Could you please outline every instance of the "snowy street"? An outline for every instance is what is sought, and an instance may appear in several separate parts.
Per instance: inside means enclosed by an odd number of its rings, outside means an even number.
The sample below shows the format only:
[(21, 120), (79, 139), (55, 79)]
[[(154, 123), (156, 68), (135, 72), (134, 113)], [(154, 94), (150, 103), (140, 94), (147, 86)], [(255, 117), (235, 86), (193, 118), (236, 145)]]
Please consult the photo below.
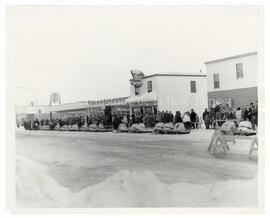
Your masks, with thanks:
[[(243, 184), (249, 184), (256, 177), (257, 171), (257, 153), (253, 160), (248, 160), (249, 142), (243, 140), (239, 141), (234, 145), (230, 145), (230, 149), (226, 155), (221, 151), (214, 156), (211, 155), (206, 151), (213, 132), (212, 130), (196, 130), (187, 135), (166, 135), (111, 133), (69, 132), (43, 131), (26, 131), (21, 128), (16, 131), (16, 148), (17, 160), (17, 174), (18, 178), (24, 178), (22, 175), (23, 169), (29, 176), (24, 159), (34, 162), (46, 168), (45, 173), (55, 181), (60, 188), (65, 187), (70, 194), (75, 194), (80, 192), (84, 189), (101, 183), (108, 178), (113, 177), (122, 173), (129, 172), (134, 176), (134, 173), (143, 180), (147, 180), (147, 175), (154, 178), (161, 184), (169, 187), (176, 186), (180, 183), (194, 185), (200, 187), (207, 187), (210, 185), (222, 183), (236, 185), (233, 190), (244, 187)], [(181, 201), (173, 200), (173, 204), (160, 202), (156, 204), (152, 202), (142, 202), (138, 205), (133, 201), (125, 204), (121, 201), (114, 200), (117, 206), (198, 206), (194, 201), (187, 202), (183, 201), (184, 197)], [(241, 202), (240, 206), (252, 206), (256, 200), (256, 182), (252, 184), (252, 189), (255, 193), (248, 199), (236, 199), (237, 202)], [(20, 199), (25, 193), (18, 189), (22, 184), (31, 186), (31, 184), (24, 184), (26, 181), (17, 181), (17, 194), (20, 193), (16, 203), (20, 204)], [(205, 205), (201, 206), (213, 206), (212, 198), (208, 201), (204, 201)], [(222, 206), (233, 206), (223, 198), (222, 198)], [(98, 204), (95, 206), (115, 206), (113, 205), (107, 205), (103, 199), (103, 205)], [(27, 206), (31, 205), (30, 199)], [(250, 184), (246, 187), (250, 190)], [(60, 204), (54, 206), (66, 206)], [(39, 204), (41, 207), (46, 205)], [(28, 202), (24, 200), (25, 205)], [(235, 183), (230, 181), (238, 181)]]

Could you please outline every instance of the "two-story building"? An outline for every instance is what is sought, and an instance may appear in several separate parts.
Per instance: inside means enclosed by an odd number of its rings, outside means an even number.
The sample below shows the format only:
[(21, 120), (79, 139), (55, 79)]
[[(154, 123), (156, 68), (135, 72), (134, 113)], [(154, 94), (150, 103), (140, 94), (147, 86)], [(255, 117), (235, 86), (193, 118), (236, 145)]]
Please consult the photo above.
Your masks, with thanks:
[(196, 74), (181, 73), (175, 74), (156, 74), (145, 76), (141, 71), (136, 70), (132, 72), (133, 78), (134, 79), (130, 80), (131, 84), (130, 89), (131, 95), (125, 102), (130, 105), (131, 113), (138, 111), (145, 113), (155, 113), (159, 110), (160, 111), (171, 111), (173, 114), (177, 111), (181, 111), (181, 113), (194, 109), (200, 116), (204, 110), (207, 106), (207, 98), (206, 75), (200, 73)]
[(233, 108), (248, 105), (252, 102), (254, 103), (258, 100), (257, 87), (257, 52), (252, 52), (244, 54), (205, 62), (207, 74), (207, 85), (208, 99), (209, 107), (213, 107), (218, 104), (223, 103), (227, 104)]

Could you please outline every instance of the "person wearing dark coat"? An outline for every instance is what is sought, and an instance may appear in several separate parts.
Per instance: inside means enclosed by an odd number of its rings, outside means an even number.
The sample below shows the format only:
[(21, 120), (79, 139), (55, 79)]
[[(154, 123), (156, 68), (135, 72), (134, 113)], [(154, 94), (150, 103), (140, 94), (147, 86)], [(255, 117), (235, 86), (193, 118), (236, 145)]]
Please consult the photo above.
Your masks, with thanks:
[(205, 111), (203, 113), (203, 119), (207, 130), (208, 128), (209, 130), (210, 122), (210, 114), (206, 108)]
[(161, 113), (161, 122), (166, 123), (166, 121), (165, 112), (163, 110)]
[(257, 129), (258, 126), (258, 101), (256, 101), (254, 112), (255, 112), (255, 123)]
[(248, 118), (248, 110), (246, 106), (245, 106), (243, 110), (243, 120), (247, 120)]
[(135, 122), (135, 114), (133, 112), (131, 116), (132, 124), (136, 123)]
[(171, 111), (170, 111), (168, 115), (168, 120), (169, 122), (173, 122), (174, 121), (174, 117)]
[(144, 114), (143, 113), (139, 113), (139, 123), (143, 123)]
[(165, 116), (164, 117), (165, 123), (169, 123), (169, 114), (167, 110), (165, 112)]
[(175, 115), (174, 122), (174, 124), (178, 123), (182, 123), (183, 122), (180, 111), (177, 111)]
[(119, 117), (118, 119), (117, 115), (114, 115), (112, 119), (112, 122), (114, 130), (117, 130), (119, 125)]
[(129, 128), (130, 124), (130, 115), (128, 113), (126, 117), (127, 117), (127, 125)]
[(192, 108), (191, 110), (190, 117), (192, 128), (196, 129), (195, 128), (197, 127), (196, 120), (196, 114)]
[(156, 123), (161, 122), (162, 122), (162, 115), (160, 111), (158, 111), (156, 115), (156, 119), (155, 117)]

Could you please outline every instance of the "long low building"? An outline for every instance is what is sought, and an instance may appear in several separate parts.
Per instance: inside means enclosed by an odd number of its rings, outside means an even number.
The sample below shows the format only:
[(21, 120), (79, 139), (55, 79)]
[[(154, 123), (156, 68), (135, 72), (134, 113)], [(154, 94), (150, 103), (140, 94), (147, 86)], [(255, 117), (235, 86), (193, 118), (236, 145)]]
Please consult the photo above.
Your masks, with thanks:
[(130, 112), (129, 111), (128, 105), (124, 101), (129, 97), (121, 97), (119, 98), (115, 98), (102, 100), (94, 101), (84, 101), (71, 103), (55, 105), (52, 107), (52, 111), (62, 115), (60, 116), (63, 117), (67, 117), (72, 115), (77, 116), (75, 115), (89, 116), (96, 117), (100, 116), (118, 114), (125, 115)]
[(17, 116), (24, 119), (28, 119), (32, 120), (37, 118), (40, 119), (50, 119), (50, 113), (52, 114), (52, 118), (63, 118), (79, 116), (88, 116), (97, 117), (116, 114), (120, 115), (125, 115), (129, 113), (129, 108), (125, 101), (128, 97), (123, 97), (119, 98), (108, 99), (95, 101), (84, 101), (54, 105), (50, 106), (49, 105), (35, 106), (36, 105), (28, 106), (24, 106), (16, 107), (16, 112)]

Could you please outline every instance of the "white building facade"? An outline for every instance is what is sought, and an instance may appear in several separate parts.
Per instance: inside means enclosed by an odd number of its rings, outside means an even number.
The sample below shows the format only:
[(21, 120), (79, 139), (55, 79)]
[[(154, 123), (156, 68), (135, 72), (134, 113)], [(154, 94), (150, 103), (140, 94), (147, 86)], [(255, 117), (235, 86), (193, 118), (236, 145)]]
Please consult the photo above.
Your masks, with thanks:
[(239, 106), (244, 105), (248, 105), (252, 102), (254, 103), (258, 100), (257, 93), (257, 51), (248, 53), (216, 60), (205, 62), (206, 66), (207, 78), (207, 85), (208, 99), (209, 107), (213, 107), (219, 103), (224, 102), (233, 108), (241, 107)]
[[(179, 110), (182, 113), (188, 111), (192, 109), (201, 116), (205, 108), (207, 108), (207, 98), (206, 75), (200, 74), (189, 74), (184, 73), (180, 74), (155, 74), (147, 76), (142, 75), (140, 79), (134, 84), (135, 79), (131, 80), (131, 97), (125, 101), (130, 105), (131, 112), (139, 111), (145, 113), (155, 113), (159, 110), (160, 111), (170, 111), (174, 113)], [(139, 86), (135, 86), (139, 83)]]

